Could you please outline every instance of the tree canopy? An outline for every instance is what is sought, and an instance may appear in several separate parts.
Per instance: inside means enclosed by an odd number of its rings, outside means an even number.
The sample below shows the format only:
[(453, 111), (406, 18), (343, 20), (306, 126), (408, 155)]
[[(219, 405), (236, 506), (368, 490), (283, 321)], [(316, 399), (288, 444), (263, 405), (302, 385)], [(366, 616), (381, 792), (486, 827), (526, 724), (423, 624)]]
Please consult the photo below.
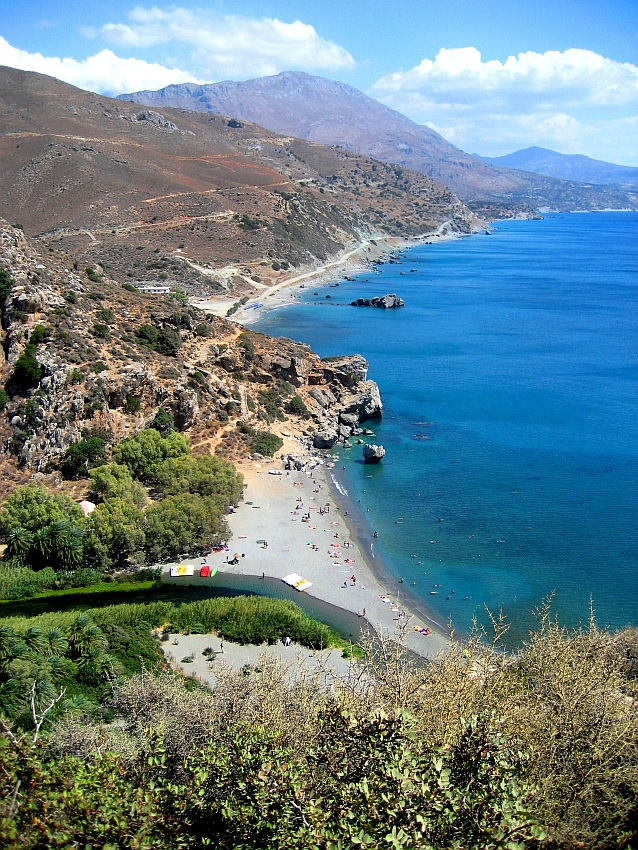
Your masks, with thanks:
[(30, 532), (36, 532), (40, 527), (49, 525), (58, 521), (68, 521), (80, 527), (84, 524), (84, 516), (80, 507), (64, 493), (53, 493), (37, 483), (31, 483), (15, 489), (8, 498), (0, 511), (0, 536), (6, 539), (8, 532), (15, 528), (21, 528)]
[(135, 437), (124, 439), (116, 447), (113, 453), (113, 460), (117, 463), (127, 466), (133, 475), (149, 483), (155, 482), (159, 470), (163, 462), (169, 458), (175, 458), (187, 456), (190, 452), (187, 442), (183, 436), (175, 432), (164, 435), (153, 428), (140, 431)]

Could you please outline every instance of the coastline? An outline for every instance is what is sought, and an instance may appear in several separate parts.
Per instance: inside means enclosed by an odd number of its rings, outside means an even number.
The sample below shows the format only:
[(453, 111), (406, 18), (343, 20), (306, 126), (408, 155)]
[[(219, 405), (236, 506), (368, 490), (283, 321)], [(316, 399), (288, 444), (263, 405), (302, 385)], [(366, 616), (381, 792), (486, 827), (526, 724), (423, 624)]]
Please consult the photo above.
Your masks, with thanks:
[(374, 544), (373, 531), (368, 519), (348, 493), (345, 497), (339, 488), (343, 489), (332, 471), (328, 469), (327, 482), (333, 497), (344, 517), (344, 522), (351, 532), (352, 538), (356, 539), (368, 567), (380, 584), (395, 586), (395, 592), (399, 591), (403, 599), (402, 607), (411, 611), (413, 616), (426, 626), (449, 639), (449, 629), (427, 606), (411, 592), (409, 585), (400, 584), (393, 575), (382, 553), (378, 549), (375, 555), (373, 548)]
[[(388, 261), (394, 254), (421, 244), (436, 244), (468, 235), (449, 230), (450, 221), (445, 221), (434, 231), (419, 237), (406, 238), (381, 234), (361, 240), (352, 247), (347, 246), (334, 257), (325, 262), (307, 267), (292, 276), (283, 278), (273, 285), (264, 288), (260, 293), (250, 296), (247, 302), (232, 315), (231, 321), (246, 326), (256, 323), (266, 314), (294, 303), (298, 293), (309, 284), (316, 287), (326, 286), (333, 282), (343, 280), (346, 275), (370, 272), (373, 266)], [(226, 317), (227, 310), (237, 302), (237, 297), (220, 297), (204, 299), (191, 299), (190, 303), (203, 311), (221, 317)]]
[[(232, 567), (217, 553), (213, 553), (205, 560), (217, 569), (225, 581), (234, 576), (280, 579), (288, 573), (297, 572), (313, 583), (307, 594), (339, 610), (358, 615), (380, 634), (391, 635), (401, 628), (407, 647), (421, 656), (432, 658), (449, 649), (450, 637), (446, 628), (408, 589), (396, 581), (382, 559), (374, 553), (372, 532), (364, 516), (357, 517), (357, 506), (339, 488), (338, 481), (325, 465), (319, 465), (311, 472), (291, 472), (286, 476), (269, 476), (265, 464), (254, 461), (239, 466), (247, 482), (246, 499), (228, 519), (233, 534), (231, 549), (246, 540), (251, 552), (239, 552), (242, 559)], [(369, 272), (377, 265), (388, 261), (398, 253), (420, 244), (434, 244), (467, 236), (450, 229), (451, 221), (445, 221), (432, 233), (408, 239), (382, 235), (360, 241), (353, 247), (347, 246), (335, 258), (280, 281), (252, 297), (233, 315), (232, 321), (244, 326), (256, 323), (266, 314), (294, 303), (300, 291), (309, 283), (314, 287), (322, 287), (353, 274)], [(347, 570), (339, 570), (340, 563), (333, 561), (328, 568), (319, 565), (317, 558), (306, 558), (292, 529), (286, 530), (273, 518), (285, 515), (286, 507), (272, 488), (272, 480), (280, 482), (293, 480), (291, 484), (304, 493), (304, 506), (308, 507), (322, 488), (328, 496), (334, 518), (322, 534), (334, 529), (342, 538), (345, 533), (350, 544), (346, 553), (353, 565)], [(296, 550), (292, 558), (283, 560), (288, 566), (282, 571), (282, 564), (274, 564), (264, 550), (254, 551), (258, 540), (273, 538), (286, 554)], [(191, 302), (200, 309), (223, 317), (234, 302), (227, 298)], [(280, 455), (299, 454), (300, 444), (306, 449), (300, 434), (280, 433), (285, 443)], [(269, 522), (255, 524), (249, 514), (255, 500), (268, 502)], [(358, 575), (354, 587), (348, 580), (349, 569)], [(315, 482), (312, 497), (307, 489), (308, 480)], [(428, 629), (427, 636), (415, 630), (413, 626)], [(292, 423), (285, 423), (289, 431), (295, 431)], [(316, 458), (319, 453), (315, 449), (310, 456)], [(356, 593), (342, 593), (351, 587)], [(258, 537), (251, 533), (261, 528)], [(311, 547), (309, 539), (302, 545)]]
[[(270, 463), (252, 460), (239, 466), (246, 483), (244, 500), (227, 519), (233, 533), (229, 552), (210, 553), (206, 558), (187, 561), (197, 569), (204, 562), (219, 570), (220, 579), (232, 585), (232, 578), (264, 580), (263, 592), (272, 596), (272, 579), (279, 580), (295, 572), (313, 585), (302, 594), (333, 606), (335, 620), (343, 610), (359, 619), (350, 621), (350, 628), (360, 621), (387, 637), (403, 634), (406, 647), (423, 657), (433, 658), (448, 650), (451, 641), (441, 626), (417, 611), (409, 598), (370, 558), (354, 526), (348, 521), (325, 465), (319, 465), (311, 471), (292, 471), (278, 475), (269, 474), (270, 469), (280, 471), (280, 462)], [(284, 437), (289, 444), (281, 451), (299, 453), (299, 444), (291, 437)], [(302, 595), (293, 589), (284, 596), (293, 599)], [(429, 635), (415, 631), (414, 625), (429, 629)], [(186, 577), (174, 581), (187, 584), (193, 582)], [(311, 519), (305, 522), (302, 517), (310, 515)]]

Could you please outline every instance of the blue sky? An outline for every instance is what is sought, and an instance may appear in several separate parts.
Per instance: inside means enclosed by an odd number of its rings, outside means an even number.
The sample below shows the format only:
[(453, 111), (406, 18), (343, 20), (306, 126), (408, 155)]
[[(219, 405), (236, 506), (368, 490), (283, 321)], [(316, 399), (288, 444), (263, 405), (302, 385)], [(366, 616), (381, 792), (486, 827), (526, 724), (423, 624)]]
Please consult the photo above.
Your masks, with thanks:
[(0, 64), (48, 73), (80, 87), (111, 95), (146, 88), (157, 89), (172, 82), (244, 79), (294, 69), (342, 80), (364, 91), (420, 123), (427, 124), (466, 151), (498, 156), (533, 144), (638, 167), (638, 3), (634, 0), (557, 0), (436, 0), (406, 0), (398, 3), (355, 0), (258, 0), (128, 4), (120, 0), (99, 4), (75, 1), (0, 0)]

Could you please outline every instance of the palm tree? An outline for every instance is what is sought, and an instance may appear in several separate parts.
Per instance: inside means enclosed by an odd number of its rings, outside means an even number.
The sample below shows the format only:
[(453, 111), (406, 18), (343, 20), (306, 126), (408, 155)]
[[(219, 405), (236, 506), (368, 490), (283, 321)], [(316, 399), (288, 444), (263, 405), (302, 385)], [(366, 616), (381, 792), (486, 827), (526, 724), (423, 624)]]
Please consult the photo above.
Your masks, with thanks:
[(17, 712), (23, 703), (23, 695), (21, 686), (18, 680), (12, 678), (0, 684), (0, 716), (9, 717)]
[(8, 663), (14, 658), (14, 648), (18, 640), (18, 637), (12, 628), (3, 623), (0, 626), (0, 669), (5, 668)]
[(4, 558), (11, 561), (17, 566), (23, 566), (27, 564), (29, 560), (29, 554), (34, 542), (34, 535), (29, 531), (21, 527), (15, 527), (8, 532), (6, 536), (6, 549), (4, 554)]
[(50, 563), (54, 545), (54, 539), (51, 525), (46, 525), (37, 529), (33, 536), (33, 547), (31, 557), (32, 565), (38, 564), (37, 569), (47, 565)]
[(57, 521), (50, 526), (53, 543), (53, 553), (56, 560), (62, 569), (71, 569), (75, 568), (81, 564), (84, 552), (83, 539), (83, 533), (81, 529), (68, 521)]
[(79, 656), (78, 664), (83, 665), (89, 658), (91, 651), (102, 650), (107, 646), (107, 642), (100, 628), (93, 623), (88, 616), (80, 613), (71, 626), (68, 636), (71, 647), (74, 653)]
[(62, 630), (56, 627), (52, 627), (47, 631), (46, 636), (49, 646), (50, 653), (55, 656), (60, 656), (65, 655), (69, 648), (69, 642)]
[(37, 626), (32, 626), (27, 630), (23, 636), (23, 640), (28, 649), (40, 655), (44, 655), (49, 648), (49, 644), (45, 635), (41, 628)]

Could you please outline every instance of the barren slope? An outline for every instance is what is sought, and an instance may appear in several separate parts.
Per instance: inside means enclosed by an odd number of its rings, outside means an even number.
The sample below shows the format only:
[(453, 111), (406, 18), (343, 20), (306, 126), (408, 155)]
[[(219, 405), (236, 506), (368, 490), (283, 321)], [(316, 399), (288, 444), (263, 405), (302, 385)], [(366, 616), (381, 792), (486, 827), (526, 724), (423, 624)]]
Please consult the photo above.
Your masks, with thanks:
[(207, 85), (186, 84), (172, 85), (158, 91), (145, 91), (119, 96), (140, 103), (162, 108), (174, 106), (200, 111), (234, 116), (239, 119), (255, 122), (272, 130), (331, 145), (342, 145), (350, 149), (421, 172), (446, 185), (467, 202), (499, 202), (509, 206), (529, 205), (535, 209), (546, 206), (573, 209), (636, 205), (638, 199), (617, 188), (594, 187), (496, 166), (463, 152), (426, 126), (420, 125), (346, 84), (298, 72), (285, 72), (278, 75), (241, 82), (228, 81)]
[(60, 250), (68, 250), (83, 265), (101, 264), (111, 275), (132, 281), (165, 281), (182, 286), (192, 293), (205, 294), (234, 282), (237, 291), (265, 273), (273, 283), (272, 260), (282, 260), (294, 265), (325, 258), (366, 235), (389, 233), (404, 236), (430, 232), (444, 221), (466, 233), (478, 222), (452, 193), (422, 175), (371, 160), (364, 156), (276, 134), (256, 126), (180, 110), (154, 111), (82, 91), (45, 76), (4, 68), (0, 70), (0, 214)]

